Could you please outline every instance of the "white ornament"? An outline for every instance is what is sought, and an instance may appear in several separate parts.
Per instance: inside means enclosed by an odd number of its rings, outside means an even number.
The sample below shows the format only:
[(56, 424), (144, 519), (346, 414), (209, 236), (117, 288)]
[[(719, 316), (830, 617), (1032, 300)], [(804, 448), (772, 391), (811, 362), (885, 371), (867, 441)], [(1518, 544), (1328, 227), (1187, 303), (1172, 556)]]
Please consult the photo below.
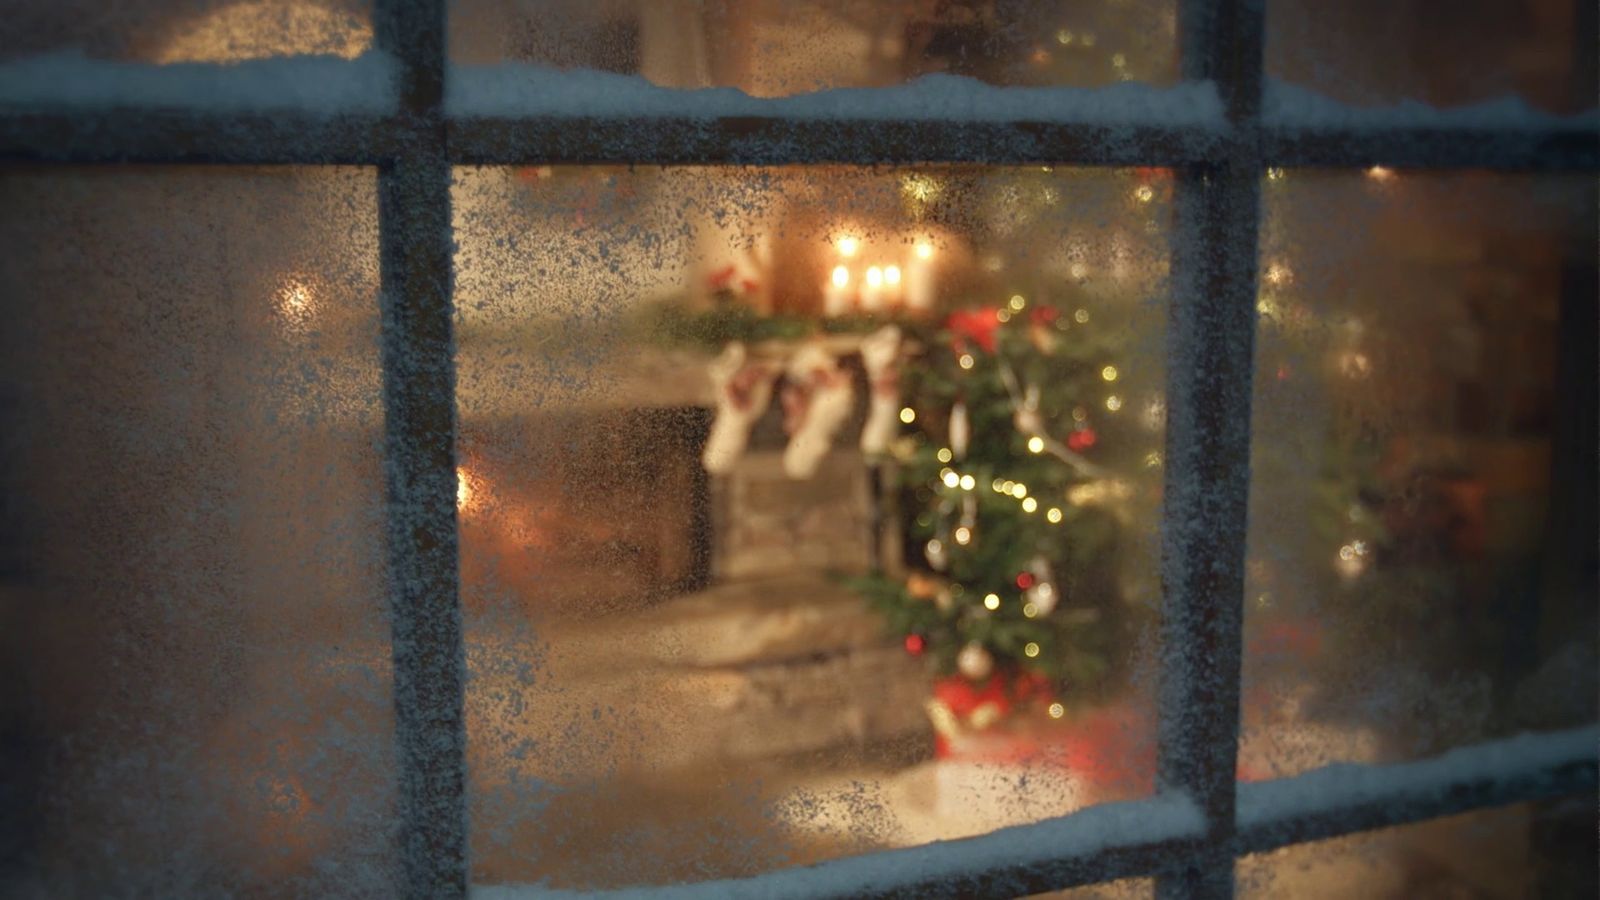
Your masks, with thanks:
[(1038, 411), (1039, 401), (1039, 389), (1037, 385), (1029, 385), (1026, 389), (1024, 398), (1016, 408), (1014, 414), (1014, 425), (1020, 433), (1028, 436), (1041, 435), (1043, 431), (1042, 419)]
[(960, 460), (965, 458), (970, 442), (971, 430), (968, 412), (964, 402), (958, 400), (951, 409), (949, 427), (950, 448), (954, 459)]
[(1037, 616), (1048, 616), (1056, 606), (1060, 596), (1050, 581), (1038, 581), (1024, 593), (1025, 602), (1033, 606)]
[(958, 671), (965, 677), (973, 681), (979, 681), (988, 677), (993, 671), (994, 661), (992, 656), (981, 644), (975, 642), (967, 644), (959, 653), (956, 660)]
[(831, 447), (835, 436), (852, 411), (855, 392), (848, 375), (839, 368), (835, 359), (822, 346), (811, 344), (798, 351), (788, 367), (789, 386), (785, 388), (784, 402), (788, 429), (791, 436), (783, 458), (784, 471), (792, 478), (804, 479), (812, 476)]
[(861, 352), (869, 386), (869, 401), (867, 418), (861, 434), (860, 447), (863, 453), (870, 456), (882, 454), (888, 449), (899, 430), (900, 395), (898, 358), (902, 334), (897, 326), (888, 325), (862, 340)]
[(711, 474), (723, 474), (730, 470), (745, 451), (754, 422), (762, 416), (770, 402), (776, 372), (768, 367), (746, 363), (747, 351), (743, 343), (733, 342), (710, 364), (709, 373), (717, 403), (716, 417), (702, 455), (703, 466)]

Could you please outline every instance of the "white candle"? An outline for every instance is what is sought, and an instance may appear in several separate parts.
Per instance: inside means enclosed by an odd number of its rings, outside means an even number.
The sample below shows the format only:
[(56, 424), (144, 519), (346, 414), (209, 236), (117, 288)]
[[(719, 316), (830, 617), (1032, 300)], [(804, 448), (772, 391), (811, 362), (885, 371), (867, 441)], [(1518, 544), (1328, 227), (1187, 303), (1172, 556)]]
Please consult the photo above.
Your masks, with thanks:
[(848, 288), (850, 279), (849, 269), (843, 265), (838, 265), (833, 270), (829, 281), (824, 287), (824, 315), (828, 317), (837, 317), (845, 314), (848, 310), (849, 300)]
[(883, 288), (884, 284), (884, 277), (882, 269), (877, 266), (871, 266), (866, 272), (860, 296), (860, 303), (862, 311), (868, 313), (874, 313), (880, 311), (884, 304)]
[(904, 274), (904, 294), (907, 307), (914, 312), (928, 311), (933, 306), (934, 292), (932, 264), (933, 248), (929, 243), (918, 243), (915, 248), (911, 259), (907, 264)]

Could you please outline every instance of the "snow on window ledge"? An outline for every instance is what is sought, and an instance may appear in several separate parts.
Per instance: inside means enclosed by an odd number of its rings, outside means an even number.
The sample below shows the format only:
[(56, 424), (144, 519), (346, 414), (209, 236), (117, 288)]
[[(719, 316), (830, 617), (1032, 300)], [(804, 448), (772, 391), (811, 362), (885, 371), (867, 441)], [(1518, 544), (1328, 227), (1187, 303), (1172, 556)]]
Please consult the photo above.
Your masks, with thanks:
[(1478, 104), (1449, 108), (1439, 108), (1416, 101), (1405, 101), (1391, 106), (1367, 107), (1349, 105), (1300, 86), (1268, 79), (1263, 89), (1262, 123), (1269, 127), (1352, 130), (1443, 129), (1465, 129), (1507, 131), (1600, 130), (1600, 109), (1571, 115), (1559, 115), (1532, 108), (1521, 97), (1507, 96)]
[(937, 883), (954, 883), (978, 873), (1045, 865), (1058, 860), (1086, 860), (1103, 851), (1158, 844), (1188, 838), (1200, 838), (1204, 825), (1202, 814), (1189, 798), (1177, 793), (1141, 800), (1104, 804), (1031, 825), (1003, 829), (977, 837), (852, 857), (741, 879), (593, 892), (560, 890), (533, 885), (473, 886), (472, 900), (551, 900), (582, 897), (589, 898), (656, 900), (841, 896)]
[(1185, 83), (1167, 88), (1126, 82), (1102, 88), (997, 87), (966, 77), (938, 74), (924, 76), (901, 86), (878, 88), (842, 88), (775, 98), (756, 98), (734, 88), (679, 89), (656, 86), (640, 77), (585, 70), (561, 71), (522, 63), (488, 66), (452, 66), (447, 77), (446, 110), (456, 117), (679, 118), (771, 117), (781, 119), (988, 122), (1023, 121), (1114, 126), (1153, 126), (1220, 129), (1224, 122), (1221, 103), (1211, 82)]
[(190, 63), (155, 65), (90, 59), (78, 53), (59, 53), (0, 63), (0, 109), (25, 112), (104, 111), (119, 109), (162, 110), (203, 113), (298, 112), (321, 116), (355, 113), (387, 115), (396, 109), (395, 66), (390, 56), (371, 49), (353, 60), (330, 56), (296, 56), (226, 64)]
[(1437, 802), (1452, 790), (1464, 786), (1510, 786), (1516, 782), (1535, 785), (1559, 767), (1595, 761), (1600, 755), (1600, 725), (1566, 731), (1525, 735), (1461, 748), (1425, 760), (1387, 765), (1338, 764), (1316, 769), (1296, 777), (1239, 785), (1236, 822), (1240, 831), (1269, 829), (1275, 825), (1340, 812), (1373, 804), (1396, 807)]

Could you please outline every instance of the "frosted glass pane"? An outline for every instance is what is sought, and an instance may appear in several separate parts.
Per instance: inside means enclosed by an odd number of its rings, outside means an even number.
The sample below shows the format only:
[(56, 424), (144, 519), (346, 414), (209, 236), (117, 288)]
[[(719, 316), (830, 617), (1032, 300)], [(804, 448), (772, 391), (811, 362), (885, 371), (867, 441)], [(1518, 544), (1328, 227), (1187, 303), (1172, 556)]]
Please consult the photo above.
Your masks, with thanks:
[(0, 179), (0, 294), (8, 299), (0, 336), (0, 656), (7, 670), (0, 680), (0, 765), (9, 780), (0, 816), (10, 890), (25, 896), (383, 895), (389, 893), (393, 820), (391, 691), (382, 571), (382, 491), (377, 360), (375, 182), (371, 170), (89, 169), (9, 170)]
[(1588, 178), (1415, 173), (1379, 169), (1363, 173), (1273, 172), (1266, 183), (1246, 611), (1245, 728), (1240, 772), (1249, 779), (1288, 774), (1332, 762), (1413, 759), (1492, 737), (1594, 721), (1596, 534), (1594, 494), (1595, 188)]
[(0, 60), (46, 53), (80, 53), (91, 58), (159, 63), (230, 62), (294, 55), (320, 55), (352, 58), (372, 47), (371, 4), (369, 0), (139, 0), (110, 4), (93, 0), (12, 0), (0, 25)]
[(729, 86), (760, 96), (779, 96), (829, 88), (895, 85), (932, 73), (960, 75), (999, 85), (1107, 86), (1127, 79), (1162, 84), (1176, 80), (1176, 18), (1172, 0), (1125, 0), (1087, 4), (1045, 0), (1004, 3), (855, 3), (844, 0), (542, 0), (514, 5), (482, 0), (460, 0), (451, 6), (451, 58), (462, 63), (525, 62), (566, 69), (581, 68), (640, 75), (654, 84), (683, 88)]
[(1553, 112), (1577, 112), (1595, 108), (1597, 22), (1592, 4), (1553, 0), (1518, 3), (1447, 4), (1422, 0), (1349, 0), (1333, 3), (1316, 0), (1271, 0), (1267, 5), (1266, 74), (1358, 106), (1390, 105), (1409, 100), (1440, 106), (1460, 106), (1517, 95), (1536, 108)]
[(1282, 849), (1241, 859), (1236, 870), (1237, 895), (1242, 898), (1340, 898), (1354, 895), (1382, 900), (1465, 897), (1505, 899), (1533, 897), (1583, 897), (1597, 891), (1596, 865), (1600, 860), (1592, 839), (1593, 814), (1586, 797), (1563, 801), (1512, 806)]
[(1166, 172), (983, 167), (750, 169), (458, 169), (456, 188), (462, 567), (471, 675), (467, 694), (475, 881), (587, 888), (739, 876), (827, 858), (984, 832), (1152, 789), (1152, 687), (1170, 177)]

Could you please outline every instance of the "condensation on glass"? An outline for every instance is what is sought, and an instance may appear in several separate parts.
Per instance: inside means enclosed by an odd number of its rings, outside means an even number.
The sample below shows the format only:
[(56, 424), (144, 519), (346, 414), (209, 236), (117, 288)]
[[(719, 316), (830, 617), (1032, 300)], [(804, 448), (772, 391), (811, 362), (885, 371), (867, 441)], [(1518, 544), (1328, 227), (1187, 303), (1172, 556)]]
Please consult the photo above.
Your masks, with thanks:
[(1286, 776), (1333, 762), (1393, 762), (1515, 733), (1571, 727), (1595, 720), (1595, 525), (1592, 428), (1595, 312), (1595, 188), (1590, 178), (1396, 171), (1380, 167), (1363, 172), (1271, 171), (1265, 184), (1247, 591), (1242, 778)]
[(8, 783), (3, 817), (12, 889), (41, 896), (164, 895), (281, 891), (293, 896), (383, 892), (392, 881), (393, 724), (382, 551), (381, 418), (377, 351), (375, 178), (371, 169), (265, 170), (74, 168), (0, 173), (0, 286), (8, 322), (0, 335), (0, 533), (1, 706), (10, 730), (0, 748)]
[[(1163, 412), (1169, 173), (1037, 168), (764, 169), (550, 167), (457, 169), (455, 189), (462, 594), (470, 665), (467, 699), (474, 880), (588, 888), (742, 875), (867, 850), (962, 836), (1064, 813), (1093, 802), (1148, 794), (1153, 776), (1153, 629)], [(1048, 306), (1063, 318), (1038, 339), (1107, 345), (1109, 356), (1093, 370), (1094, 407), (1078, 410), (1100, 439), (1086, 454), (1116, 474), (1036, 512), (1057, 517), (1071, 503), (1098, 510), (1121, 537), (1073, 602), (1105, 609), (1118, 634), (1105, 651), (1113, 675), (1094, 692), (1062, 696), (1071, 712), (1054, 725), (1041, 706), (1035, 740), (1058, 725), (1081, 737), (1072, 770), (972, 762), (934, 766), (929, 672), (840, 577), (924, 565), (915, 497), (900, 503), (858, 447), (870, 389), (860, 353), (863, 313), (936, 323), (958, 310), (1001, 310), (1020, 324)], [(849, 416), (809, 477), (786, 472), (791, 397), (781, 383), (752, 426), (746, 451), (716, 476), (701, 466), (719, 402), (712, 370), (725, 341), (714, 328), (777, 322), (789, 330), (746, 341), (749, 359), (791, 367), (808, 346), (829, 348), (852, 395)], [(944, 435), (897, 423), (899, 453), (945, 444)]]
[(1100, 5), (1041, 0), (1010, 3), (970, 2), (859, 3), (848, 0), (556, 0), (511, 4), (482, 0), (460, 0), (451, 6), (450, 55), (458, 63), (524, 62), (564, 69), (586, 69), (638, 75), (655, 84), (675, 88), (735, 87), (757, 96), (779, 96), (831, 88), (888, 86), (936, 73), (971, 77), (990, 84), (1100, 86), (1131, 80), (1164, 84), (1177, 78), (1175, 4), (1169, 0), (1128, 0)]
[(1466, 8), (1421, 0), (1348, 0), (1331, 4), (1321, 0), (1268, 0), (1266, 20), (1265, 68), (1270, 77), (1358, 106), (1391, 106), (1408, 100), (1445, 108), (1518, 97), (1535, 109), (1570, 114), (1596, 108), (1596, 20), (1593, 5), (1562, 0), (1536, 0), (1524, 3), (1475, 3)]
[(1472, 897), (1499, 898), (1591, 896), (1597, 890), (1594, 866), (1575, 865), (1581, 859), (1593, 860), (1591, 804), (1577, 797), (1565, 800), (1508, 806), (1301, 845), (1241, 858), (1236, 865), (1237, 895), (1242, 898), (1341, 898), (1356, 895), (1382, 900), (1407, 900), (1418, 897)]
[(137, 0), (110, 4), (96, 0), (13, 0), (0, 24), (0, 60), (46, 54), (80, 54), (88, 58), (162, 64), (185, 63), (224, 63), (298, 55), (330, 56), (353, 60), (373, 46), (371, 0)]

